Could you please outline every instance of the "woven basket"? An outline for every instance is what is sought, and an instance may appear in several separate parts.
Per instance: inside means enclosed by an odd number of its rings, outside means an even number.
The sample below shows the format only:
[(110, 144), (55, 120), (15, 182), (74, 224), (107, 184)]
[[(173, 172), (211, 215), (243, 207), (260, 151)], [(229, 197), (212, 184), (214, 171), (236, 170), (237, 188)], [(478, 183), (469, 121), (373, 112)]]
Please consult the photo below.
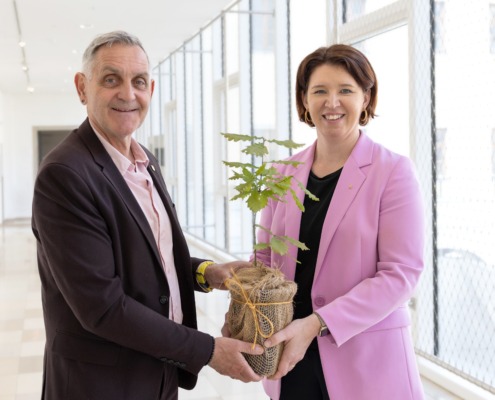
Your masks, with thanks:
[[(243, 268), (233, 273), (233, 277), (226, 281), (226, 285), (230, 292), (231, 300), (226, 319), (232, 336), (234, 338), (255, 344), (263, 345), (265, 340), (289, 324), (293, 317), (293, 298), (297, 290), (297, 285), (293, 282), (287, 280), (280, 270), (263, 266), (254, 266), (250, 268)], [(255, 355), (243, 354), (255, 373), (261, 376), (270, 377), (276, 373), (279, 361), (283, 351), (283, 343), (267, 349), (262, 355)]]

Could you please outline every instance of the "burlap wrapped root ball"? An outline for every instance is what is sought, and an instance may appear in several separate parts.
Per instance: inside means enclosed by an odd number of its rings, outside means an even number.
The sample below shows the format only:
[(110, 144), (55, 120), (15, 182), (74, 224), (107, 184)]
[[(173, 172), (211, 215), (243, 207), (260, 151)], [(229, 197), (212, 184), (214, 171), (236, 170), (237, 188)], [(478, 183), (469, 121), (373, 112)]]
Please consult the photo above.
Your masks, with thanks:
[[(293, 299), (298, 287), (295, 282), (288, 281), (280, 270), (263, 266), (254, 266), (250, 268), (242, 268), (233, 273), (233, 277), (226, 281), (226, 285), (230, 292), (231, 300), (226, 319), (232, 337), (238, 339), (255, 344), (263, 345), (265, 340), (289, 324), (293, 317)], [(267, 349), (262, 355), (254, 355), (244, 354), (247, 361), (254, 371), (261, 376), (270, 377), (276, 373), (279, 361), (283, 351), (283, 343)]]

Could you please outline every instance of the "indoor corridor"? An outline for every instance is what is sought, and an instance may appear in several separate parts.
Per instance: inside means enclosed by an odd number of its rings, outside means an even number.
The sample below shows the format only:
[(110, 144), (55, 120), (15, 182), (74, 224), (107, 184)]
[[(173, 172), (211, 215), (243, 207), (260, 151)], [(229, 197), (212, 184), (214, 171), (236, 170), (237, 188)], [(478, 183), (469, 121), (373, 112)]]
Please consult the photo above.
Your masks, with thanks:
[[(40, 400), (44, 338), (43, 317), (40, 295), (40, 283), (36, 264), (35, 241), (30, 228), (30, 220), (21, 220), (6, 223), (0, 227), (0, 400)], [(249, 400), (266, 399), (260, 383), (245, 384), (220, 375), (207, 366), (201, 372), (197, 387), (192, 391), (180, 390), (179, 400)], [(229, 300), (226, 292), (217, 291), (212, 294), (197, 294), (198, 322), (201, 329), (215, 336), (219, 335), (224, 316)], [(428, 382), (424, 382), (428, 400), (458, 400), (459, 398), (448, 394)]]

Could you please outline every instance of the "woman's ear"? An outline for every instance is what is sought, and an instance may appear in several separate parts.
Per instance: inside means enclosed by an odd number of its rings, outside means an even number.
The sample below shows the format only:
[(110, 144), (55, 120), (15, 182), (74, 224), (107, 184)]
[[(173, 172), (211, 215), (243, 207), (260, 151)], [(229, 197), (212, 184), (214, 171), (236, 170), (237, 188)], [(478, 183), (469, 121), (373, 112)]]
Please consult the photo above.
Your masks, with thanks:
[(303, 104), (306, 109), (308, 109), (307, 94), (305, 93), (301, 93), (301, 99)]
[(369, 89), (365, 91), (364, 94), (363, 110), (365, 110), (368, 106), (370, 102), (371, 96), (371, 90)]

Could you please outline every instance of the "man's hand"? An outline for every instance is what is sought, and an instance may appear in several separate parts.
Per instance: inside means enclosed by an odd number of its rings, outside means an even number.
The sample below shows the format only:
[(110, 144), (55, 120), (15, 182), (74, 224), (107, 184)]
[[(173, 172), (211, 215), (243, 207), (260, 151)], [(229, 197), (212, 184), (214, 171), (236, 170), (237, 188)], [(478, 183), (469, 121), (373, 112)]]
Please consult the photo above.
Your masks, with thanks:
[(244, 382), (255, 382), (259, 381), (263, 378), (256, 374), (249, 365), (244, 357), (241, 353), (245, 353), (255, 355), (260, 355), (265, 351), (261, 346), (257, 345), (252, 350), (252, 344), (231, 338), (217, 337), (219, 338), (215, 338), (215, 347), (212, 359), (211, 360), (208, 365), (214, 369), (219, 373)]
[(293, 320), (288, 326), (276, 333), (264, 342), (265, 347), (272, 347), (282, 342), (286, 343), (279, 363), (277, 372), (273, 376), (269, 378), (275, 380), (281, 378), (291, 371), (294, 367), (304, 356), (313, 339), (318, 335), (320, 328), (320, 322), (316, 314), (312, 314), (306, 318)]
[(235, 261), (221, 264), (215, 264), (209, 265), (206, 269), (204, 274), (206, 280), (210, 286), (216, 289), (227, 289), (224, 285), (225, 280), (232, 276), (231, 270), (235, 271), (240, 268), (252, 267), (252, 263), (241, 261)]

